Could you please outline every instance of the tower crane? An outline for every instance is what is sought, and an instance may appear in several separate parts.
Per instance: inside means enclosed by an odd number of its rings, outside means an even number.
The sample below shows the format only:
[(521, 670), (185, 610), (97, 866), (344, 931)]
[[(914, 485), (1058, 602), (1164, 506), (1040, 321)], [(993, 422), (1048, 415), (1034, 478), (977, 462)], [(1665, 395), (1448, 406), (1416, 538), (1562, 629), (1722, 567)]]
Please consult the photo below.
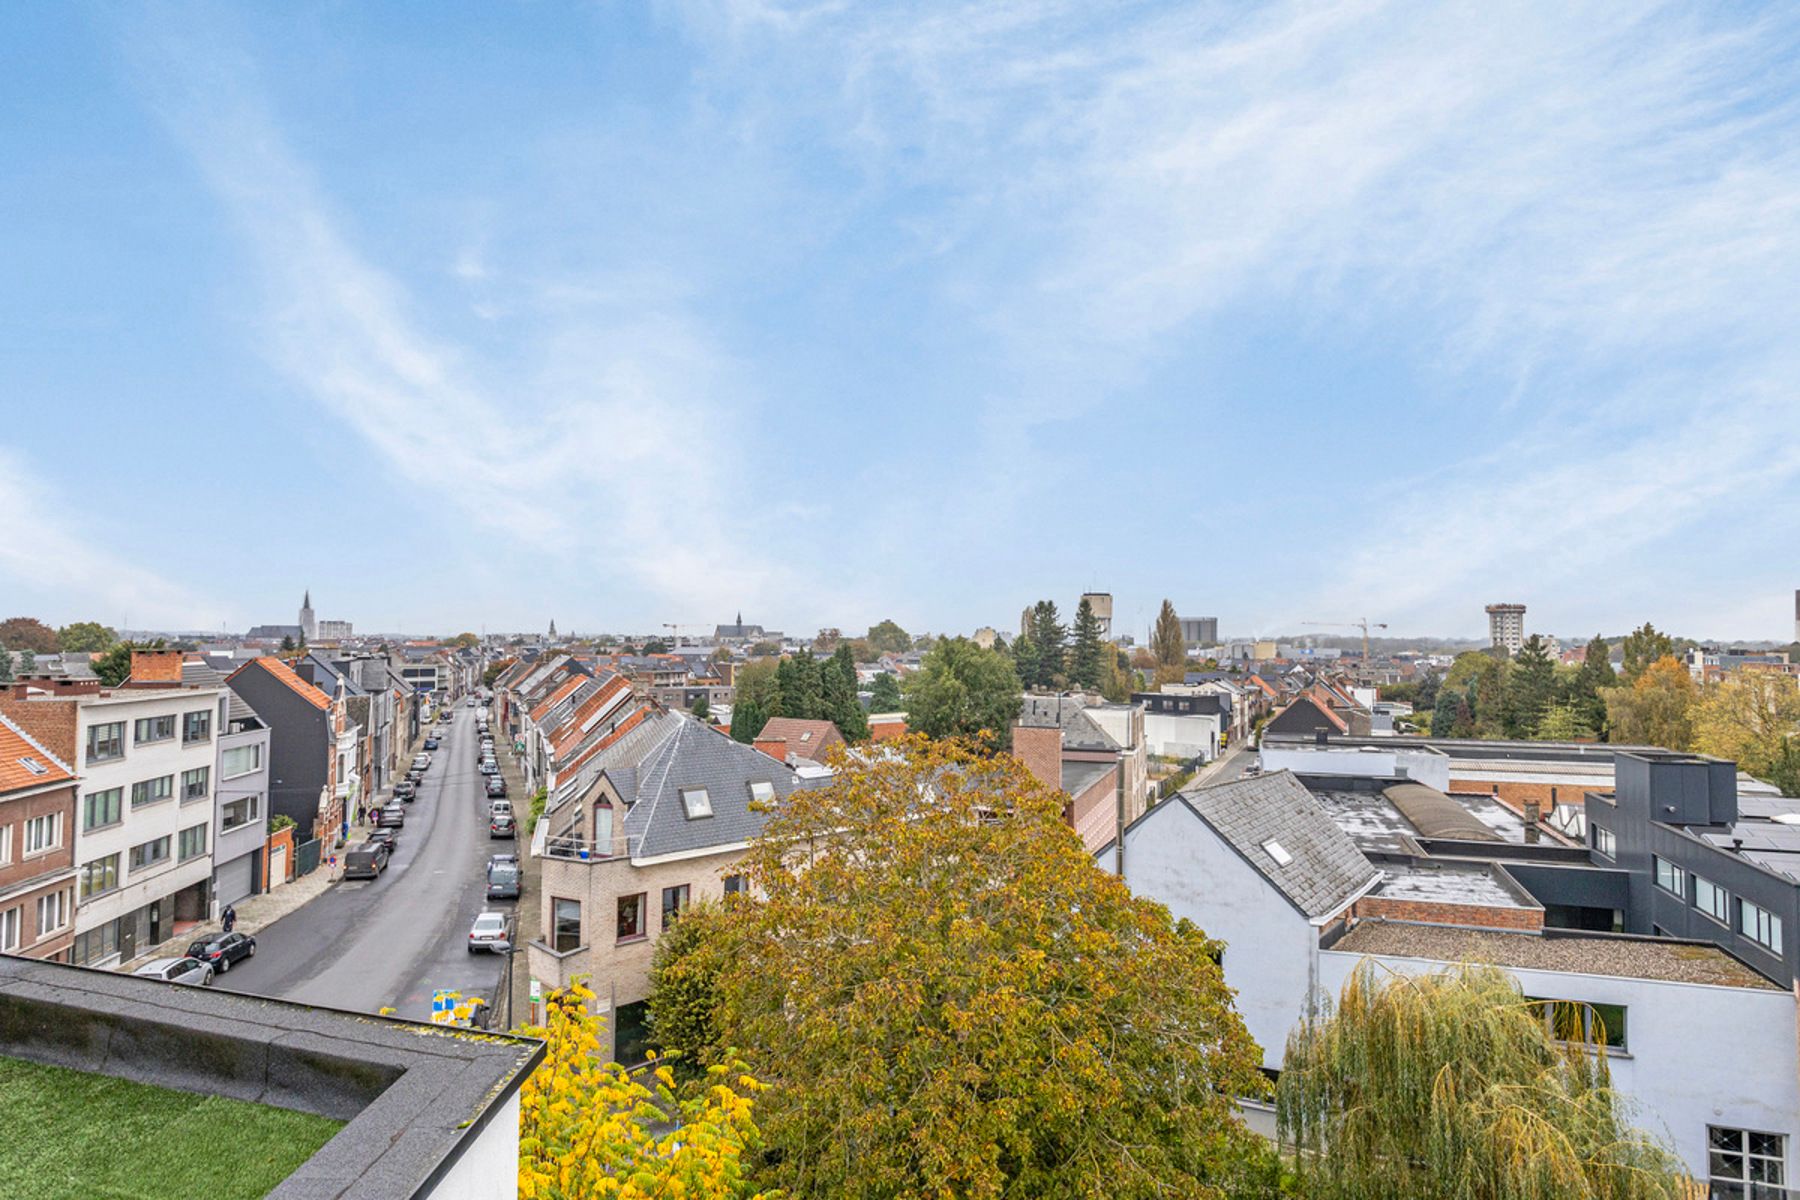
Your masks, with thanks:
[(674, 623), (664, 622), (661, 626), (673, 631), (674, 643), (678, 648), (682, 643), (682, 630), (692, 628), (703, 628), (705, 627), (691, 623)]
[(1309, 626), (1343, 628), (1358, 628), (1362, 631), (1363, 645), (1362, 662), (1367, 663), (1370, 657), (1369, 632), (1371, 628), (1384, 629), (1388, 628), (1387, 623), (1371, 622), (1366, 618), (1351, 622), (1337, 622), (1307, 621), (1301, 623)]

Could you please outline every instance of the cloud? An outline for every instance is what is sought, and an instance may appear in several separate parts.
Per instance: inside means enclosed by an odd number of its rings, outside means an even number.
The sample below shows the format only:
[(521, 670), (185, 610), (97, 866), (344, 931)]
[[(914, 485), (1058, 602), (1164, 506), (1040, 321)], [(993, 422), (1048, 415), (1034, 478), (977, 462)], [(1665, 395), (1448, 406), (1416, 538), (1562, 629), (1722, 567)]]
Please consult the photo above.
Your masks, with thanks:
[(210, 628), (220, 620), (225, 608), (212, 598), (106, 549), (75, 516), (81, 495), (32, 470), (24, 460), (0, 446), (0, 568), (0, 575), (13, 602), (5, 616), (26, 615), (20, 606), (27, 603), (43, 606), (36, 613), (52, 625), (91, 619), (107, 624), (129, 621), (133, 628)]

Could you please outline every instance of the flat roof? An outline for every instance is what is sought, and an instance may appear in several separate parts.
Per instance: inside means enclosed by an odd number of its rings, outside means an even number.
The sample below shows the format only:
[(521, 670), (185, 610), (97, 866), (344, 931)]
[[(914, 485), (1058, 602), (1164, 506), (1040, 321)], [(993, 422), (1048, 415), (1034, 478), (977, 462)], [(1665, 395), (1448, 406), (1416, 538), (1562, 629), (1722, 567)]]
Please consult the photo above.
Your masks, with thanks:
[(1488, 866), (1454, 861), (1434, 860), (1424, 862), (1416, 861), (1404, 864), (1378, 863), (1384, 872), (1384, 879), (1373, 895), (1396, 900), (1436, 904), (1454, 904), (1517, 909), (1535, 909), (1541, 907), (1519, 891), (1509, 887)]
[[(1383, 793), (1333, 788), (1312, 788), (1312, 794), (1332, 818), (1362, 849), (1405, 853), (1408, 849), (1404, 839), (1425, 837)], [(1520, 816), (1491, 797), (1470, 793), (1450, 793), (1448, 798), (1504, 842), (1516, 845), (1526, 844), (1524, 821)]]
[(1784, 990), (1711, 944), (1660, 939), (1574, 933), (1534, 934), (1365, 918), (1328, 949), (1352, 954), (1491, 964), (1504, 967), (1776, 991)]
[(329, 1196), (342, 1200), (387, 1200), (419, 1194), (446, 1173), (545, 1056), (543, 1044), (533, 1039), (429, 1025), (29, 959), (0, 956), (0, 1055), (194, 1093), (292, 1109), (348, 1123), (268, 1195), (275, 1200)]

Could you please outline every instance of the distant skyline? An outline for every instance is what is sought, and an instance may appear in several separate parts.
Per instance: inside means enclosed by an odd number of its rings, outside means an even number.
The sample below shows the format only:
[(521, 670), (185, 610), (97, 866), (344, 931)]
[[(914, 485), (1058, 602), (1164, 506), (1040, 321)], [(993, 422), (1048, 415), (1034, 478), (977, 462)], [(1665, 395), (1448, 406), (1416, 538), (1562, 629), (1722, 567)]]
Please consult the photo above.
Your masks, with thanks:
[(1800, 561), (1800, 10), (1792, 6), (1269, 4), (790, 5), (773, 0), (676, 0), (652, 6), (447, 4), (435, 7), (10, 5), (0, 15), (0, 615), (204, 629), (289, 621), (309, 586), (319, 615), (370, 629), (633, 629), (747, 619), (801, 633), (892, 618), (911, 630), (1008, 629), (1030, 600), (1112, 590), (1118, 627), (1141, 637), (1163, 596), (1242, 635), (1366, 617), (1403, 636), (1483, 637), (1487, 602), (1523, 601), (1530, 630), (1659, 628), (1722, 640), (1788, 640)]

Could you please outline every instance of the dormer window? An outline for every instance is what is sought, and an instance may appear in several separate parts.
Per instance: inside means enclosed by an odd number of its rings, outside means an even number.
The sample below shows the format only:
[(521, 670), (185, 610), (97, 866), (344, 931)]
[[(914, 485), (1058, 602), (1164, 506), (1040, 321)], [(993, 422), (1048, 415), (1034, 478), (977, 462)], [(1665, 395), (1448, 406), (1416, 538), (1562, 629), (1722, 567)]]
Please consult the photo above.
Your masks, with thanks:
[(690, 819), (695, 819), (711, 817), (713, 813), (709, 795), (705, 788), (682, 788), (680, 793), (686, 816)]

